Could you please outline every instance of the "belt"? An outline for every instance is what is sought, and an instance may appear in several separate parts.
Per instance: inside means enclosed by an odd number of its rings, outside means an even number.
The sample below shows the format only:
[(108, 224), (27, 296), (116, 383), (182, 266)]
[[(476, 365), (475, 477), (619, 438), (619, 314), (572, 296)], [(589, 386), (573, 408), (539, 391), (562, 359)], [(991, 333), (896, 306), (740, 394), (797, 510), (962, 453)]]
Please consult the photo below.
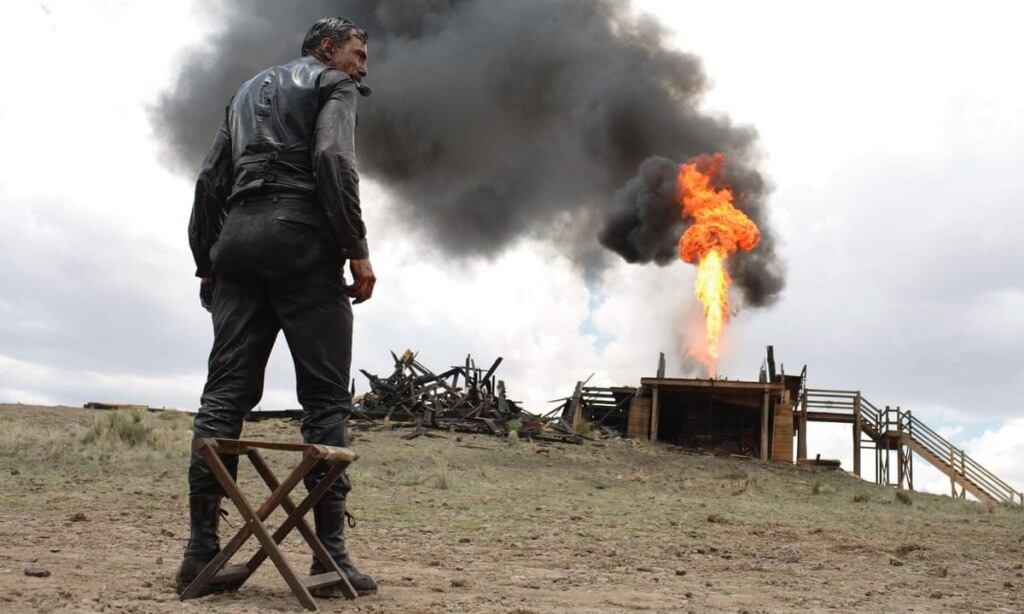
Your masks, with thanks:
[(250, 194), (243, 194), (236, 199), (234, 206), (243, 207), (249, 207), (267, 205), (283, 202), (299, 202), (312, 203), (316, 200), (314, 194), (302, 191), (271, 191), (266, 189), (254, 191)]
[(278, 161), (283, 163), (307, 166), (311, 164), (311, 151), (281, 151), (265, 152), (242, 155), (237, 161), (237, 164), (244, 165), (255, 163), (268, 163)]

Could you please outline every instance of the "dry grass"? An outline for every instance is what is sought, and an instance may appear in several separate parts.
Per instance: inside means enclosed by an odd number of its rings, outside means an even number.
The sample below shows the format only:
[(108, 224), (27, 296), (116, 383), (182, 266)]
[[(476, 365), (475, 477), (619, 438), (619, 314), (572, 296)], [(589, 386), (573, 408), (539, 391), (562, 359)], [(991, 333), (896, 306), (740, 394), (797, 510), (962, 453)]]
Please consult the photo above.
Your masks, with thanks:
[[(1024, 610), (1017, 576), (1024, 551), (1024, 510), (913, 492), (913, 505), (899, 505), (896, 492), (841, 473), (675, 452), (625, 440), (564, 446), (465, 434), (402, 440), (403, 429), (356, 428), (351, 446), (362, 455), (349, 471), (354, 487), (348, 505), (361, 522), (349, 535), (359, 568), (376, 574), (384, 587), (378, 597), (354, 605), (380, 611), (594, 612), (649, 611), (967, 611)], [(190, 416), (168, 412), (141, 416), (146, 438), (134, 447), (113, 436), (82, 441), (108, 413), (74, 410), (29, 412), (0, 406), (0, 476), (8, 481), (0, 492), (0, 540), (10, 545), (7, 568), (44, 564), (54, 570), (53, 580), (25, 579), (20, 573), (0, 574), (0, 611), (72, 609), (117, 611), (144, 581), (166, 602), (140, 597), (126, 603), (139, 612), (180, 612), (169, 583), (186, 535), (186, 477)], [(204, 610), (236, 612), (293, 611), (296, 605), (273, 572), (263, 570), (250, 589), (194, 604)], [(271, 421), (245, 425), (246, 438), (298, 441), (295, 426)], [(268, 489), (244, 462), (239, 474), (245, 491), (257, 498)], [(276, 471), (295, 462), (283, 453), (266, 457)], [(80, 511), (89, 519), (66, 531), (71, 515)], [(97, 571), (85, 574), (73, 566), (88, 558)], [(467, 586), (453, 587), (452, 579), (467, 579)], [(238, 526), (234, 509), (228, 520)]]
[(5, 420), (0, 425), (0, 457), (24, 457), (48, 460), (59, 462), (67, 458), (79, 447), (80, 429), (68, 430), (52, 430), (42, 429), (33, 424), (19, 421)]
[(95, 419), (92, 427), (82, 436), (82, 442), (88, 444), (94, 444), (106, 447), (121, 445), (133, 447), (147, 442), (151, 429), (143, 421), (147, 411), (140, 409), (113, 411), (104, 415), (98, 415)]
[(435, 453), (435, 472), (433, 476), (433, 481), (435, 488), (442, 490), (447, 490), (451, 485), (451, 476), (450, 467), (452, 458), (454, 451), (454, 439), (449, 435), (448, 444)]
[(190, 434), (190, 415), (176, 412), (151, 413), (137, 409), (91, 412), (91, 423), (87, 426), (71, 424), (56, 428), (26, 420), (17, 420), (9, 415), (1, 416), (0, 441), (0, 456), (58, 462), (77, 460), (107, 461), (119, 457), (134, 460), (141, 458), (180, 458), (187, 456)]
[(595, 435), (595, 430), (594, 426), (591, 422), (584, 420), (580, 420), (575, 429), (575, 433), (583, 437), (590, 437)]

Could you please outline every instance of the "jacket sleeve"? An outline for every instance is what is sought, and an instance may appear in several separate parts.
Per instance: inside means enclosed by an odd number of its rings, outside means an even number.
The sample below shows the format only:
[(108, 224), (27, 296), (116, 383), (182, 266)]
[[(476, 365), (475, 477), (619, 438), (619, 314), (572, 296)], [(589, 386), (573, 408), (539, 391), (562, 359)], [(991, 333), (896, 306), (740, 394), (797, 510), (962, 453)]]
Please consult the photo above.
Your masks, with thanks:
[(365, 226), (362, 219), (359, 192), (359, 179), (356, 169), (355, 145), (354, 141), (358, 96), (354, 81), (340, 70), (326, 70), (321, 83), (321, 98), (323, 102), (317, 117), (313, 143), (312, 159), (317, 197), (324, 209), (329, 229), (341, 258), (347, 260), (369, 258)]
[(226, 119), (222, 124), (202, 165), (196, 182), (193, 206), (189, 224), (189, 241), (197, 268), (196, 277), (210, 277), (212, 270), (210, 258), (210, 249), (218, 239), (226, 212), (226, 203), (231, 191), (232, 181), (231, 141)]

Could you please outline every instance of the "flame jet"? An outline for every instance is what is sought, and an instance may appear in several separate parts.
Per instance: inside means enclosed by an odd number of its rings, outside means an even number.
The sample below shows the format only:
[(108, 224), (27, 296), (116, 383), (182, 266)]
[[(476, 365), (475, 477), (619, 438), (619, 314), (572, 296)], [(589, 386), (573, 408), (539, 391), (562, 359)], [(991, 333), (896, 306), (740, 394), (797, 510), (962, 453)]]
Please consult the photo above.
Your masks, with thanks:
[(679, 166), (676, 198), (681, 207), (681, 217), (693, 221), (679, 240), (679, 254), (682, 261), (698, 265), (695, 287), (696, 293), (703, 306), (706, 323), (706, 338), (704, 350), (695, 352), (697, 358), (705, 364), (711, 377), (715, 377), (722, 331), (729, 314), (728, 288), (732, 281), (725, 267), (728, 257), (739, 250), (748, 251), (756, 247), (760, 240), (760, 232), (756, 224), (733, 204), (733, 195), (731, 189), (717, 185), (724, 171), (725, 157), (721, 153), (713, 156), (701, 156)]

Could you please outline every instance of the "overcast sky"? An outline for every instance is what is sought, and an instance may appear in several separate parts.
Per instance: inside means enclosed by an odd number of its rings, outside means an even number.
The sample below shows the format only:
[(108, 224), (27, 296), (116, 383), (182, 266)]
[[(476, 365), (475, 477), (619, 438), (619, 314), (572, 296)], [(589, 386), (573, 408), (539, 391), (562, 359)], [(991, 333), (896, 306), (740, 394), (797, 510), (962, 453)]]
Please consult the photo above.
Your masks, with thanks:
[[(767, 344), (790, 374), (807, 365), (810, 387), (860, 390), (874, 405), (906, 408), (1021, 490), (1024, 486), (1024, 397), (1019, 370), (1024, 363), (1024, 286), (1020, 232), (1024, 216), (1024, 82), (1018, 76), (1024, 45), (1019, 29), (1024, 11), (1015, 3), (862, 2), (700, 3), (637, 1), (635, 10), (653, 15), (672, 33), (672, 45), (701, 57), (713, 85), (704, 108), (758, 130), (763, 171), (775, 188), (768, 201), (789, 275), (783, 298), (768, 310), (742, 310), (728, 326), (718, 373), (732, 379), (755, 379)], [(160, 92), (172, 85), (177, 65), (209, 28), (187, 3), (61, 0), (44, 2), (13, 0), (0, 4), (0, 52), (7, 73), (0, 103), (0, 281), (0, 402), (80, 405), (93, 399), (195, 409), (212, 336), (208, 314), (199, 308), (186, 234), (192, 188), (190, 179), (167, 168), (147, 112)], [(417, 237), (388, 223), (397, 212), (385, 187), (364, 181), (364, 206), (379, 283), (373, 300), (356, 308), (354, 367), (389, 373), (390, 351), (419, 350), (421, 362), (440, 370), (470, 354), (484, 367), (499, 355), (510, 395), (538, 414), (593, 372), (595, 384), (634, 385), (655, 371), (659, 351), (667, 353), (669, 375), (681, 375), (680, 338), (699, 326), (700, 311), (692, 292), (694, 267), (681, 263), (663, 268), (617, 264), (588, 285), (570, 255), (539, 239), (524, 239), (493, 260), (450, 262)], [(291, 366), (282, 340), (272, 359), (262, 408), (296, 407)], [(811, 441), (810, 453), (849, 459), (848, 429), (821, 427)], [(918, 487), (947, 492), (949, 483), (919, 468)], [(367, 385), (354, 369), (359, 391)]]

